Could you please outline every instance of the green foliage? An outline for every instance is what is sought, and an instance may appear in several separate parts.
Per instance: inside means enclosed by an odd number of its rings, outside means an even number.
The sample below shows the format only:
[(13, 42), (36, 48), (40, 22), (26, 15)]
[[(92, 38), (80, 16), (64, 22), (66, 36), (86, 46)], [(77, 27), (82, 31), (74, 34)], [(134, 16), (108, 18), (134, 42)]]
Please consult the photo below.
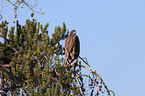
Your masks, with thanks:
[[(99, 86), (98, 94), (102, 91), (102, 84), (104, 84), (103, 80), (101, 80), (99, 85), (96, 82), (100, 82), (95, 77), (93, 78), (90, 76), (86, 75), (82, 75), (81, 72), (82, 67), (84, 68), (86, 67), (82, 66), (80, 61), (76, 60), (76, 62), (74, 62), (73, 66), (66, 66), (64, 59), (62, 55), (64, 55), (64, 48), (62, 44), (61, 45), (61, 40), (63, 40), (67, 37), (69, 32), (67, 32), (65, 23), (63, 23), (63, 27), (55, 27), (54, 33), (52, 33), (52, 38), (50, 38), (49, 34), (50, 34), (48, 30), (47, 29), (49, 25), (48, 23), (43, 27), (40, 23), (35, 20), (29, 21), (31, 20), (26, 20), (26, 25), (22, 26), (17, 21), (16, 32), (15, 31), (15, 27), (11, 27), (11, 31), (10, 29), (8, 33), (8, 25), (7, 27), (8, 22), (2, 22), (0, 25), (0, 36), (4, 39), (4, 43), (0, 42), (0, 58), (2, 73), (4, 77), (3, 79), (4, 81), (4, 86), (2, 86), (0, 90), (1, 90), (7, 93), (9, 92), (11, 96), (12, 95), (33, 96), (54, 96), (58, 95), (63, 96), (70, 96), (83, 95), (87, 94), (84, 84), (83, 76), (87, 77), (90, 81), (89, 86), (88, 86), (91, 90), (88, 95), (93, 95), (94, 89), (94, 87)], [(92, 71), (88, 70), (93, 74), (96, 72)], [(108, 88), (105, 85), (106, 89)], [(111, 94), (108, 91), (109, 95)], [(95, 83), (94, 82), (93, 80), (95, 80)], [(61, 59), (60, 58), (61, 55)]]
[[(43, 95), (50, 95), (50, 96), (59, 94), (62, 95), (66, 94), (70, 94), (70, 92), (66, 93), (71, 90), (71, 83), (73, 80), (72, 76), (70, 72), (67, 72), (66, 68), (63, 64), (64, 60), (59, 60), (59, 55), (64, 55), (64, 49), (62, 45), (61, 46), (60, 41), (65, 39), (68, 35), (68, 31), (66, 34), (66, 26), (64, 22), (63, 24), (63, 28), (59, 27), (55, 27), (55, 31), (52, 35), (52, 39), (48, 34), (49, 33), (47, 29), (49, 25), (48, 23), (43, 27), (39, 22), (37, 23), (34, 19), (33, 21), (27, 20), (26, 21), (26, 25), (24, 26), (19, 25), (17, 20), (16, 32), (14, 32), (15, 26), (14, 28), (13, 26), (7, 35), (8, 31), (7, 22), (3, 22), (0, 26), (1, 37), (5, 39), (5, 43), (0, 43), (0, 48), (1, 52), (0, 56), (0, 60), (3, 61), (3, 65), (5, 80), (4, 82), (6, 86), (4, 89), (5, 92), (11, 91), (12, 96), (13, 95), (20, 95), (20, 87), (21, 89), (22, 95)], [(7, 36), (8, 35), (8, 39), (6, 38)]]

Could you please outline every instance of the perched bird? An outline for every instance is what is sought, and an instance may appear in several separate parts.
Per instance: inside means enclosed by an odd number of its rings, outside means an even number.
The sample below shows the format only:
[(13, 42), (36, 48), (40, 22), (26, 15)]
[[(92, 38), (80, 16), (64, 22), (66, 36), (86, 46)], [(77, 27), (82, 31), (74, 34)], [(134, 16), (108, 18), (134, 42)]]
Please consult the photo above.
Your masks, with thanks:
[(76, 59), (77, 59), (80, 53), (80, 44), (78, 36), (77, 37), (76, 32), (77, 31), (73, 30), (69, 33), (71, 34), (66, 38), (65, 43), (65, 58), (66, 62), (69, 62), (66, 64), (70, 64)]

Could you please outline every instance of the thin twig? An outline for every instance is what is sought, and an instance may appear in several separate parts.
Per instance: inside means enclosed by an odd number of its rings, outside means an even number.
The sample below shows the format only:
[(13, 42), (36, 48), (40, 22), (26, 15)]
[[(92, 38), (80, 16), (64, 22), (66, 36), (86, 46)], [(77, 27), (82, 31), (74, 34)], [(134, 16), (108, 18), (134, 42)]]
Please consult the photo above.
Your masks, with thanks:
[(0, 34), (0, 38), (1, 36), (6, 42), (16, 53), (21, 55), (22, 56), (10, 43), (9, 45), (8, 39), (7, 39), (1, 35)]
[(80, 59), (86, 64), (88, 64), (86, 65), (90, 67), (91, 66), (87, 63), (89, 62), (87, 62), (82, 58), (79, 56)]
[(79, 56), (79, 58), (90, 68), (85, 67), (87, 66), (79, 65), (80, 66), (81, 66), (85, 68), (86, 69), (91, 72), (91, 73), (96, 75), (96, 77), (100, 77), (99, 78), (103, 84), (105, 88), (106, 89), (109, 96), (111, 96), (110, 93), (110, 92), (103, 80), (99, 74), (91, 68), (89, 64), (85, 61), (84, 60), (84, 59)]
[(56, 77), (55, 79), (52, 80), (54, 80), (58, 83), (61, 88), (62, 90), (63, 88), (59, 82), (58, 81)]
[(112, 90), (108, 90), (113, 93), (113, 96), (115, 96), (115, 94)]
[[(77, 77), (84, 76), (89, 77), (95, 84), (96, 82), (96, 86), (97, 84), (97, 83), (94, 79), (90, 78), (92, 77), (85, 74), (81, 74)], [(96, 87), (97, 91), (99, 89)]]
[(6, 43), (18, 54), (20, 53), (13, 47), (12, 47), (11, 43), (10, 45), (6, 39)]
[(88, 68), (82, 65), (78, 65), (84, 67), (86, 69), (91, 72), (91, 73), (96, 75), (96, 77), (100, 77), (99, 78), (103, 84), (105, 88), (106, 89), (109, 96), (111, 96), (110, 93), (110, 92), (103, 80), (100, 75), (91, 69)]
[(7, 0), (9, 3), (16, 7), (17, 7), (15, 4), (8, 0)]
[(83, 93), (80, 85), (77, 77), (75, 77), (76, 80), (80, 90), (82, 96), (84, 96), (84, 94)]
[(32, 8), (24, 1), (23, 3), (33, 12), (34, 12)]
[[(50, 64), (50, 63), (47, 57), (45, 56), (43, 57), (47, 60), (47, 64), (51, 65)], [(49, 62), (49, 63), (48, 64), (48, 62)]]
[(0, 65), (0, 66), (9, 67), (11, 65)]
[(5, 93), (3, 94), (9, 95), (4, 91), (0, 90), (0, 93)]
[(40, 62), (36, 56), (35, 57), (36, 61), (37, 60), (39, 65), (41, 65)]

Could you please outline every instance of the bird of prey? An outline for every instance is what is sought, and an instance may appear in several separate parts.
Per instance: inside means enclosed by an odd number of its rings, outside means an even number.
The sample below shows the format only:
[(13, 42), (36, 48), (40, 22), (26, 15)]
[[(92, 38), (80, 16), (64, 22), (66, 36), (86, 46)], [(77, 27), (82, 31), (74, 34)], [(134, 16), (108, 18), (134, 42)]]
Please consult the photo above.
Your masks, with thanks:
[(80, 51), (80, 45), (79, 38), (76, 34), (76, 32), (77, 31), (73, 30), (69, 33), (71, 34), (66, 38), (65, 43), (65, 58), (66, 62), (69, 62), (66, 64), (71, 64), (74, 60), (78, 58)]

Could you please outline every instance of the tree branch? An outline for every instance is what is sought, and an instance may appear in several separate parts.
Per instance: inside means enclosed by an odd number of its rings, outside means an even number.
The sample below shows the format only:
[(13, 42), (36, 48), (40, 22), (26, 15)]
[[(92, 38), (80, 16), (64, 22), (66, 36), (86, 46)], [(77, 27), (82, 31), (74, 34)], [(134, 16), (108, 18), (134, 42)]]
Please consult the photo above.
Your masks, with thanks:
[(16, 7), (17, 7), (15, 4), (8, 0), (7, 0), (9, 3)]
[(79, 89), (81, 93), (82, 96), (84, 96), (84, 93), (83, 93), (80, 85), (78, 79), (77, 75), (75, 78), (79, 87)]
[(6, 42), (16, 53), (21, 55), (22, 56), (10, 43), (9, 45), (8, 39), (7, 39), (1, 35), (0, 34), (0, 38), (1, 36)]
[(5, 93), (3, 94), (9, 95), (4, 91), (0, 90), (0, 93)]
[[(79, 58), (89, 67), (91, 66), (89, 65), (86, 58), (85, 58), (81, 58), (79, 55)], [(84, 60), (85, 59), (86, 59), (86, 61)]]
[(35, 58), (37, 61), (39, 65), (41, 65), (40, 62), (36, 56), (35, 57)]
[(22, 2), (33, 12), (34, 12), (32, 8), (24, 1)]
[(90, 67), (90, 66), (84, 59), (79, 56), (79, 58), (90, 68), (88, 68), (85, 66), (78, 64), (80, 66), (86, 69), (96, 76), (96, 77), (100, 77), (99, 78), (103, 84), (105, 88), (106, 89), (109, 96), (111, 96), (110, 93), (110, 91), (107, 87), (100, 75)]

